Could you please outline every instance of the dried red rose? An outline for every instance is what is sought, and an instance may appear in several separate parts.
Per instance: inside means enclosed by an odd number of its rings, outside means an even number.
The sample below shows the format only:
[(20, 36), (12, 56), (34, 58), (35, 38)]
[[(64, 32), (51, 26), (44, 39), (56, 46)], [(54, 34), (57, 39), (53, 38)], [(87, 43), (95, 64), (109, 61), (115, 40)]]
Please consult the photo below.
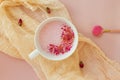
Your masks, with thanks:
[(79, 67), (82, 68), (84, 67), (84, 64), (81, 60), (79, 63)]
[(46, 7), (46, 11), (49, 15), (51, 13), (51, 9), (48, 7)]
[(67, 41), (68, 42), (74, 38), (74, 33), (71, 28), (66, 25), (61, 28), (63, 31), (61, 36), (63, 40), (63, 41)]
[(19, 19), (18, 21), (18, 25), (21, 26), (22, 26), (23, 22), (22, 19)]

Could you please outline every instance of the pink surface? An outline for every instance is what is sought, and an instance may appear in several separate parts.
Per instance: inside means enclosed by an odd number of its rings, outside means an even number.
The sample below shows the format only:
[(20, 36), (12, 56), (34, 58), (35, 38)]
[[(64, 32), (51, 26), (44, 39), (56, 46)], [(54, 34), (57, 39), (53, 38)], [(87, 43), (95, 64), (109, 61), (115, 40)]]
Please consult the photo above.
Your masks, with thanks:
[[(110, 59), (115, 60), (119, 62), (120, 62), (120, 49), (119, 51), (120, 45), (120, 34), (106, 34), (99, 38), (97, 38), (93, 37), (91, 33), (92, 27), (92, 26), (97, 25), (95, 24), (101, 25), (105, 28), (120, 29), (120, 9), (120, 0), (85, 0), (61, 0), (65, 5), (68, 9), (70, 13), (74, 23), (79, 31), (81, 33), (90, 38), (97, 43), (100, 47), (106, 54)], [(2, 54), (0, 54), (0, 80), (38, 80), (37, 76), (35, 74), (32, 69), (26, 62), (12, 58), (6, 55)]]
[(3, 54), (0, 53), (0, 80), (38, 80), (37, 76), (36, 75), (32, 69), (30, 65), (29, 67), (29, 63), (28, 65), (25, 61), (16, 59), (15, 58), (11, 58), (10, 56)]

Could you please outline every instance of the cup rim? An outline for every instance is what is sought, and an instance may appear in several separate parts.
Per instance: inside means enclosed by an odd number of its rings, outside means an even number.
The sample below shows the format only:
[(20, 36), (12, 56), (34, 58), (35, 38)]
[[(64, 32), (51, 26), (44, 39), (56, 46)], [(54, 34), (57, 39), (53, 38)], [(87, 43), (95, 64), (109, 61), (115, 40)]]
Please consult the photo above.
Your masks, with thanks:
[[(36, 49), (40, 52), (39, 54), (45, 58), (50, 59), (48, 60), (53, 60), (57, 61), (65, 59), (72, 55), (76, 49), (78, 44), (78, 32), (74, 25), (68, 20), (62, 17), (51, 17), (44, 20), (44, 21), (39, 24), (35, 32), (34, 42), (35, 44)], [(70, 51), (69, 51), (64, 54), (68, 54), (67, 55), (61, 54), (63, 55), (65, 56), (63, 56), (58, 58), (57, 56), (54, 57), (46, 56), (49, 55), (49, 54), (42, 50), (41, 46), (39, 44), (39, 33), (40, 31), (44, 26), (45, 25), (48, 23), (53, 22), (54, 21), (63, 21), (64, 22), (71, 27), (74, 33), (75, 37), (74, 38), (73, 45)]]

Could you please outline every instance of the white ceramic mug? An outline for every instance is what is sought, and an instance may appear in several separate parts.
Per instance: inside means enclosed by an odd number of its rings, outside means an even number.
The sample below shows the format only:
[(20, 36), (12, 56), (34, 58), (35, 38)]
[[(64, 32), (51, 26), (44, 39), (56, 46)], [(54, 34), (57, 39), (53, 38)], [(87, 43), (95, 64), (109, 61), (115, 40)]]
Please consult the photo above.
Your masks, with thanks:
[[(78, 33), (74, 25), (68, 20), (64, 18), (60, 17), (53, 17), (49, 18), (43, 21), (38, 27), (35, 32), (34, 42), (36, 49), (32, 52), (29, 54), (29, 58), (32, 59), (39, 55), (39, 54), (44, 57), (50, 60), (62, 60), (67, 58), (74, 53), (75, 49), (77, 48), (78, 42)], [(48, 53), (47, 53), (43, 50), (42, 49), (38, 41), (39, 41), (39, 33), (42, 28), (48, 23), (53, 22), (54, 21), (60, 21), (64, 22), (68, 25), (70, 26), (74, 33), (74, 40), (72, 46), (72, 48), (70, 49), (71, 50), (61, 55), (55, 56), (56, 55), (52, 55)]]

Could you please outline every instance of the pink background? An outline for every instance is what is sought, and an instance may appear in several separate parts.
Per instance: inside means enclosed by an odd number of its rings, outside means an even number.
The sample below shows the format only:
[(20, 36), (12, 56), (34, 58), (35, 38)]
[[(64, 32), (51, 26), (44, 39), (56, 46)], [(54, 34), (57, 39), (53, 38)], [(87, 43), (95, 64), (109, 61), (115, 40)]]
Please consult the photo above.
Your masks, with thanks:
[[(120, 34), (105, 34), (101, 37), (99, 38), (95, 38), (91, 33), (92, 27), (97, 24), (101, 25), (105, 28), (116, 29), (120, 29), (120, 8), (120, 0), (61, 0), (65, 5), (68, 9), (70, 13), (72, 18), (75, 25), (79, 31), (81, 33), (90, 38), (98, 44), (103, 51), (104, 51), (109, 58), (116, 61), (120, 63)], [(0, 54), (0, 80), (38, 80), (37, 76), (36, 75), (30, 66), (25, 62), (24, 61), (15, 59), (8, 56), (4, 54)]]

